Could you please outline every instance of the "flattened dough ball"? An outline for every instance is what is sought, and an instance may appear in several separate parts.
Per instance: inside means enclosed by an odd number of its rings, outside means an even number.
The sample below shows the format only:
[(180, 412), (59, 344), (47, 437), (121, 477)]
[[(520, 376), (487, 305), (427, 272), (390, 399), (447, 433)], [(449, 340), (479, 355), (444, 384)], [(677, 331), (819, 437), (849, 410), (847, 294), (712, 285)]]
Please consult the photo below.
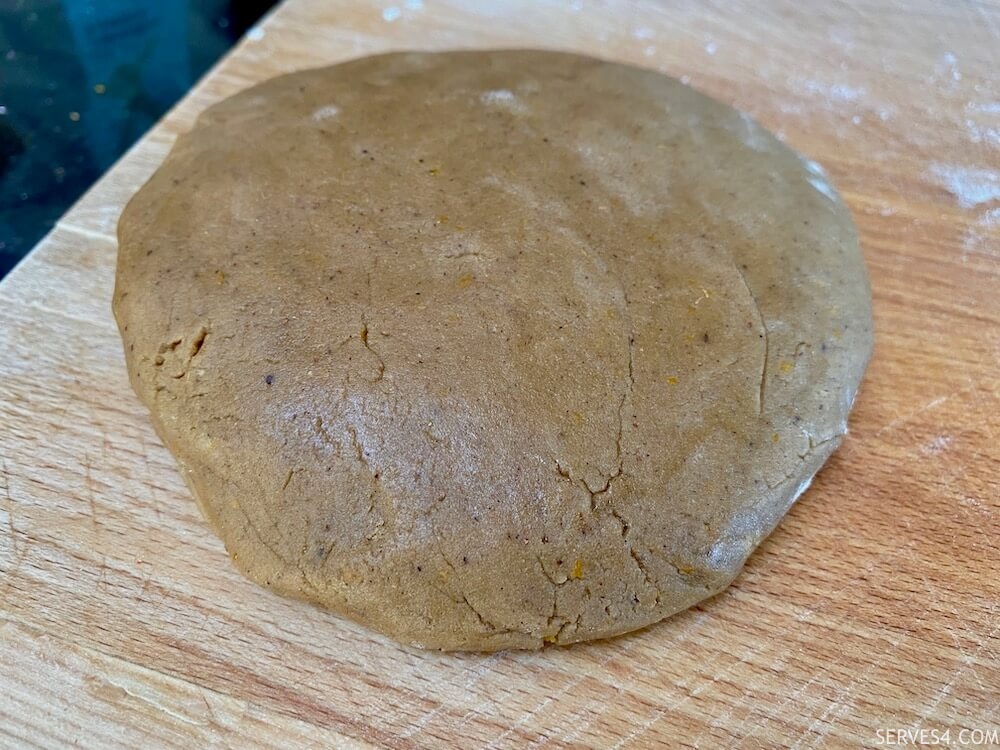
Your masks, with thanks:
[(310, 600), (410, 644), (443, 649), (529, 648), (612, 636), (656, 622), (724, 589), (838, 444), (872, 345), (870, 294), (852, 220), (818, 166), (798, 156), (744, 115), (655, 72), (568, 54), (522, 51), (388, 54), (273, 79), (209, 108), (127, 207), (119, 224), (120, 252), (114, 304), (133, 384), (206, 515), (244, 574), (281, 594)]

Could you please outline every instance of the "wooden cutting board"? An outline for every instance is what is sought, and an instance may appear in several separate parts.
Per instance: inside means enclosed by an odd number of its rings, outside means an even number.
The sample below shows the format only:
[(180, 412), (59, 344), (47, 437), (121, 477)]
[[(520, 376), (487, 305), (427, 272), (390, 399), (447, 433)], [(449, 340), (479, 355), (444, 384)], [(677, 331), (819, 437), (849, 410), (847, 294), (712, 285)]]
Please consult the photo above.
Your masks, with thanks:
[[(167, 747), (335, 747), (830, 747), (891, 744), (897, 730), (958, 731), (1000, 729), (1000, 37), (1000, 6), (986, 0), (855, 0), (632, 3), (623, 0), (535, 2), (289, 0), (252, 32), (196, 89), (101, 180), (0, 286), (0, 746)], [(532, 653), (445, 655), (411, 650), (307, 605), (280, 599), (240, 578), (200, 515), (129, 385), (110, 308), (117, 218), (124, 203), (162, 160), (173, 140), (206, 105), (274, 74), (389, 49), (520, 46), (569, 49), (657, 68), (744, 110), (828, 168), (858, 222), (875, 296), (876, 350), (842, 448), (729, 591), (690, 611), (627, 638)]]

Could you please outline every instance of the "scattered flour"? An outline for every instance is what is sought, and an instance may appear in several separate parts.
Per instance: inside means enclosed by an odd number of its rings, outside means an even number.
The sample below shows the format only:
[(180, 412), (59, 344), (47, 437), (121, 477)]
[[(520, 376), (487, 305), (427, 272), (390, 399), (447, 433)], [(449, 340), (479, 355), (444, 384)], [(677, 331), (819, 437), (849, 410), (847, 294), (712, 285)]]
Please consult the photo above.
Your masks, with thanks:
[(978, 221), (978, 225), (986, 229), (1000, 229), (1000, 208), (995, 208), (985, 213)]
[(1000, 128), (981, 125), (972, 119), (965, 119), (966, 129), (972, 142), (978, 144), (985, 143), (996, 148), (1000, 148)]
[(976, 251), (987, 246), (992, 241), (993, 254), (1000, 254), (1000, 239), (996, 236), (1000, 228), (1000, 208), (994, 208), (982, 214), (966, 231), (963, 237), (962, 253), (961, 260), (964, 262), (968, 260), (968, 253)]
[(482, 103), (488, 106), (504, 107), (513, 111), (524, 111), (524, 106), (515, 94), (511, 91), (507, 89), (494, 89), (482, 93), (479, 98)]
[(937, 455), (945, 451), (953, 441), (953, 437), (942, 435), (933, 438), (922, 446), (922, 452), (928, 455)]
[(939, 163), (931, 164), (931, 173), (943, 187), (955, 197), (959, 206), (966, 209), (1000, 199), (1000, 174), (991, 170), (971, 167), (960, 167)]
[(825, 84), (816, 80), (808, 80), (801, 87), (804, 92), (811, 94), (818, 94), (833, 102), (855, 102), (862, 98), (868, 91), (863, 87), (854, 87), (843, 83), (831, 84)]
[(952, 78), (952, 80), (956, 82), (961, 81), (962, 75), (958, 68), (957, 62), (957, 58), (954, 53), (949, 52), (944, 54), (942, 58), (943, 64), (938, 70), (943, 74)]
[(321, 121), (334, 118), (339, 114), (340, 109), (337, 105), (330, 104), (316, 109), (312, 114), (312, 118), (317, 121)]

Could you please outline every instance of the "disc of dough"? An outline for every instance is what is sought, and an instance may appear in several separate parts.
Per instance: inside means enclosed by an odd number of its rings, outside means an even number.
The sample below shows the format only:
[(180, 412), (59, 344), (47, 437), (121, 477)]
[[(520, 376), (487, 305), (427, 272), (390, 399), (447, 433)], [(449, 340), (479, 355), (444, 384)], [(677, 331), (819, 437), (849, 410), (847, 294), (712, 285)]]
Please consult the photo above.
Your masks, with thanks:
[(869, 287), (851, 218), (819, 166), (797, 155), (746, 116), (658, 73), (569, 54), (526, 51), (387, 54), (273, 79), (209, 108), (129, 204), (121, 219), (115, 308), (133, 384), (206, 516), (245, 575), (281, 594), (309, 600), (410, 644), (443, 649), (529, 648), (613, 636), (661, 620), (725, 588), (838, 444), (872, 345)]

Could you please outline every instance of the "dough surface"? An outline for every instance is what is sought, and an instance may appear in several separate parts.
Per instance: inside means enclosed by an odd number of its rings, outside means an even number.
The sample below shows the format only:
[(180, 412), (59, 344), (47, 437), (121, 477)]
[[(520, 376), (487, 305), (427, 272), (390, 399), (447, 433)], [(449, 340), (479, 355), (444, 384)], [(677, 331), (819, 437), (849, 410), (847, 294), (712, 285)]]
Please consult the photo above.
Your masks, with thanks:
[(275, 78), (209, 108), (127, 207), (119, 223), (120, 250), (114, 303), (131, 379), (208, 519), (245, 575), (281, 594), (313, 601), (407, 643), (430, 648), (492, 650), (610, 637), (659, 621), (724, 589), (838, 444), (872, 346), (870, 292), (852, 221), (818, 165), (801, 158), (744, 115), (654, 72), (559, 52), (393, 53)]

